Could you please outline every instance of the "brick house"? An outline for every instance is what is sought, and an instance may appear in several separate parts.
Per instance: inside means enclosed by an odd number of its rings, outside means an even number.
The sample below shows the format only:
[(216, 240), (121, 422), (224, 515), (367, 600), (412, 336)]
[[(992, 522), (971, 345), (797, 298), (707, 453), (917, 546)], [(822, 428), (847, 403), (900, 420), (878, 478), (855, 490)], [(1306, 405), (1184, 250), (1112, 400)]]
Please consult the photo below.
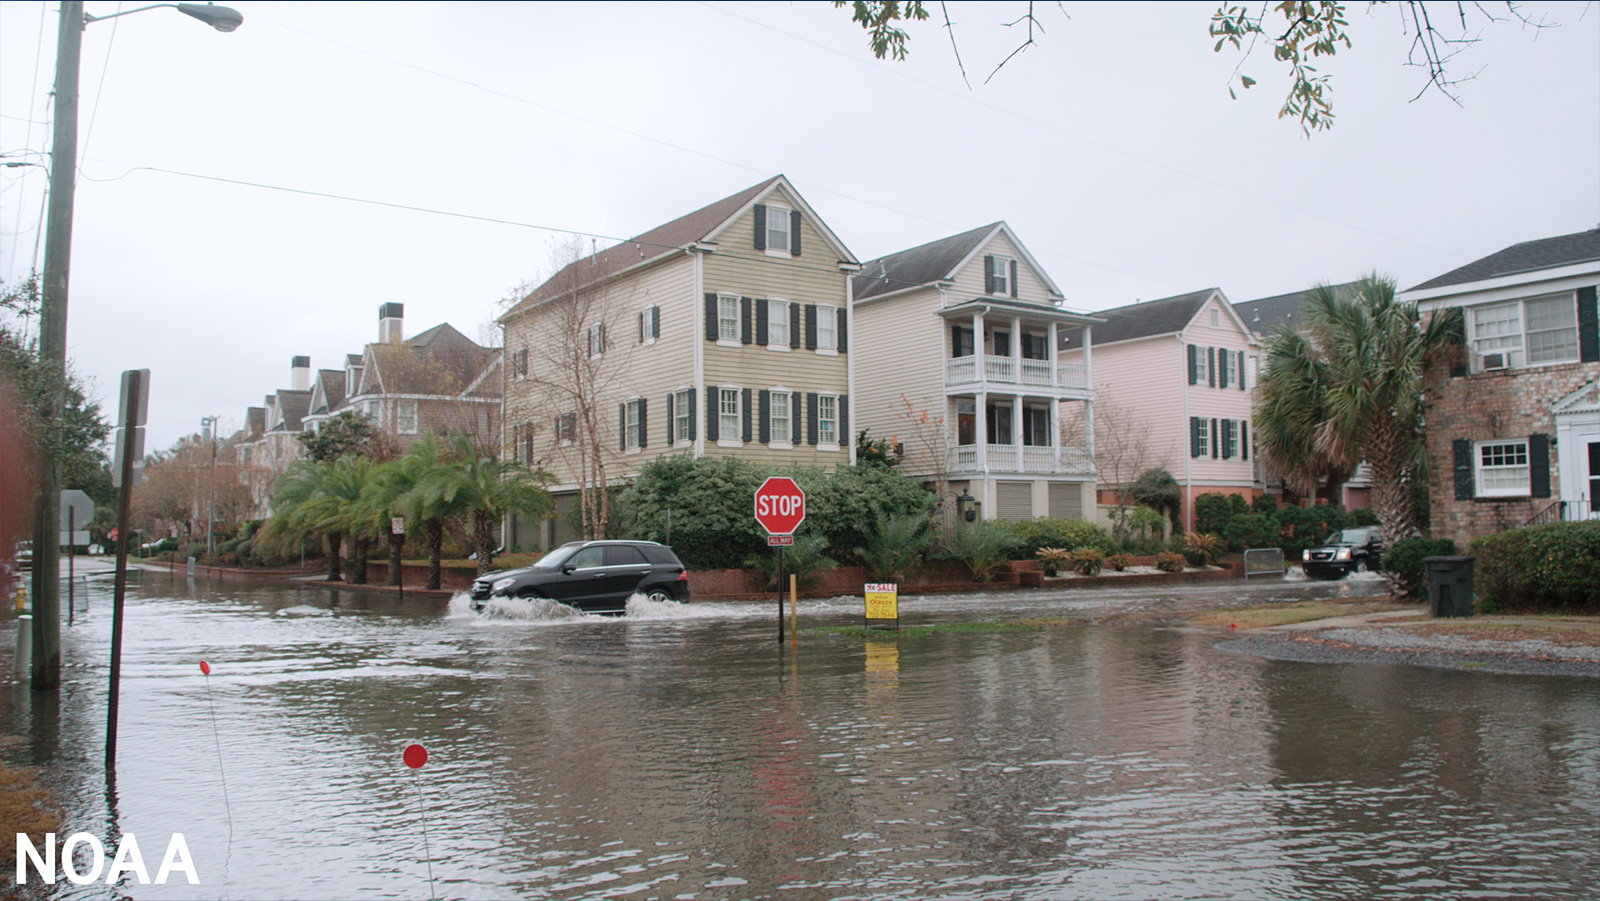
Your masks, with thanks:
[(1401, 298), (1415, 302), (1424, 316), (1449, 308), (1462, 310), (1465, 346), (1451, 359), (1426, 373), (1430, 501), (1433, 535), (1464, 544), (1473, 538), (1543, 520), (1592, 518), (1600, 485), (1600, 319), (1596, 292), (1600, 284), (1600, 229), (1517, 244), (1411, 288)]

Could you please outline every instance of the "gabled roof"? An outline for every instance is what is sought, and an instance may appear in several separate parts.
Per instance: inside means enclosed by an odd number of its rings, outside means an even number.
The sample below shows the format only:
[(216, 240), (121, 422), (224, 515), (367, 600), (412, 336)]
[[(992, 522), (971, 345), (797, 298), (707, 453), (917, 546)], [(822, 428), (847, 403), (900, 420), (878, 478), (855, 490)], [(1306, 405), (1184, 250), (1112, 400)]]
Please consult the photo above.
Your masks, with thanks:
[(344, 400), (346, 379), (344, 371), (323, 369), (318, 371), (312, 387), (312, 394), (309, 411), (311, 415), (326, 413), (340, 406)]
[(863, 264), (860, 272), (852, 278), (852, 297), (854, 301), (862, 301), (915, 287), (952, 280), (973, 257), (998, 234), (1005, 233), (1013, 246), (1052, 296), (1061, 297), (1061, 292), (1003, 220), (869, 261)]
[[(1104, 323), (1093, 328), (1093, 344), (1097, 346), (1134, 339), (1181, 332), (1210, 298), (1221, 293), (1220, 288), (1213, 287), (1199, 291), (1092, 313), (1105, 319)], [(1071, 335), (1062, 348), (1081, 347), (1081, 335)]]
[(498, 350), (480, 346), (447, 323), (442, 323), (398, 344), (367, 344), (359, 394), (386, 394), (458, 396), (478, 383), (484, 371), (498, 359)]
[(1411, 288), (1410, 291), (1428, 290), (1563, 266), (1600, 260), (1600, 228), (1588, 231), (1516, 244)]
[(568, 264), (525, 297), (501, 317), (501, 321), (523, 310), (588, 285), (596, 284), (642, 264), (686, 249), (699, 242), (710, 242), (755, 204), (781, 187), (793, 198), (812, 225), (845, 262), (855, 263), (854, 257), (810, 209), (784, 176), (780, 174), (606, 249)]
[[(1259, 336), (1270, 335), (1280, 324), (1296, 330), (1303, 320), (1302, 312), (1314, 288), (1250, 301), (1243, 301), (1233, 304), (1235, 311), (1250, 329)], [(1341, 298), (1348, 297), (1353, 293), (1356, 281), (1332, 286)]]
[(279, 431), (298, 432), (302, 430), (302, 419), (308, 413), (311, 394), (310, 390), (298, 390), (282, 389), (276, 392), (276, 410), (275, 421), (270, 424), (269, 431)]

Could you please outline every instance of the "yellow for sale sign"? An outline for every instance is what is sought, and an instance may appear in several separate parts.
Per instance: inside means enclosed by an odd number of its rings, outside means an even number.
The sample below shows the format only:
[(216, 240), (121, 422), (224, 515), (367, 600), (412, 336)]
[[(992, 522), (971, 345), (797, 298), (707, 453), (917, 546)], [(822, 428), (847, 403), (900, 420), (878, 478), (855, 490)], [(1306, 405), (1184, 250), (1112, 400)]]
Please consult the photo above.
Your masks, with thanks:
[(877, 619), (898, 620), (897, 603), (897, 583), (869, 583), (864, 585), (865, 609), (865, 618), (869, 620)]

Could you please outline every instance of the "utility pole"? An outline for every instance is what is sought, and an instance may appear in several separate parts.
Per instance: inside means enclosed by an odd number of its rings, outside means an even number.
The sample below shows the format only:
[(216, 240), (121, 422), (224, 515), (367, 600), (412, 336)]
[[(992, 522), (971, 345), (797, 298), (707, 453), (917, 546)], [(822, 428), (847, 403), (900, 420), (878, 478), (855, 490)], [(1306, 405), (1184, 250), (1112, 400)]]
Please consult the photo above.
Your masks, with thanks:
[(208, 494), (207, 539), (207, 556), (213, 556), (214, 526), (215, 482), (215, 474), (217, 455), (217, 448), (216, 429), (218, 422), (218, 416), (213, 415), (202, 418), (202, 426), (207, 429), (210, 441), (211, 458), (210, 467), (210, 482)]
[[(52, 146), (38, 348), (42, 371), (49, 380), (49, 400), (42, 434), (57, 437), (64, 404), (66, 377), (66, 331), (70, 250), (74, 202), (81, 39), (85, 23), (82, 0), (61, 0), (56, 70)], [(56, 689), (60, 680), (60, 643), (59, 502), (61, 479), (57, 454), (41, 453), (34, 553), (33, 590), (33, 637), (31, 683), (35, 690)]]

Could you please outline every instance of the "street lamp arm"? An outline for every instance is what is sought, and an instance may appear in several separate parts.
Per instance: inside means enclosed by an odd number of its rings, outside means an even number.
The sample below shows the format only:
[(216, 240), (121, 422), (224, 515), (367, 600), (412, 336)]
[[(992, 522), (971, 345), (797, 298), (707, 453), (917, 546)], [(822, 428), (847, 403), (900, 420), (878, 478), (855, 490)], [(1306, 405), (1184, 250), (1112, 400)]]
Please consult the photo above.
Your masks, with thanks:
[(101, 16), (94, 16), (84, 12), (85, 24), (157, 8), (170, 7), (199, 20), (222, 32), (231, 32), (238, 28), (243, 20), (242, 14), (232, 8), (216, 5), (212, 3), (203, 4), (185, 3), (160, 3)]

